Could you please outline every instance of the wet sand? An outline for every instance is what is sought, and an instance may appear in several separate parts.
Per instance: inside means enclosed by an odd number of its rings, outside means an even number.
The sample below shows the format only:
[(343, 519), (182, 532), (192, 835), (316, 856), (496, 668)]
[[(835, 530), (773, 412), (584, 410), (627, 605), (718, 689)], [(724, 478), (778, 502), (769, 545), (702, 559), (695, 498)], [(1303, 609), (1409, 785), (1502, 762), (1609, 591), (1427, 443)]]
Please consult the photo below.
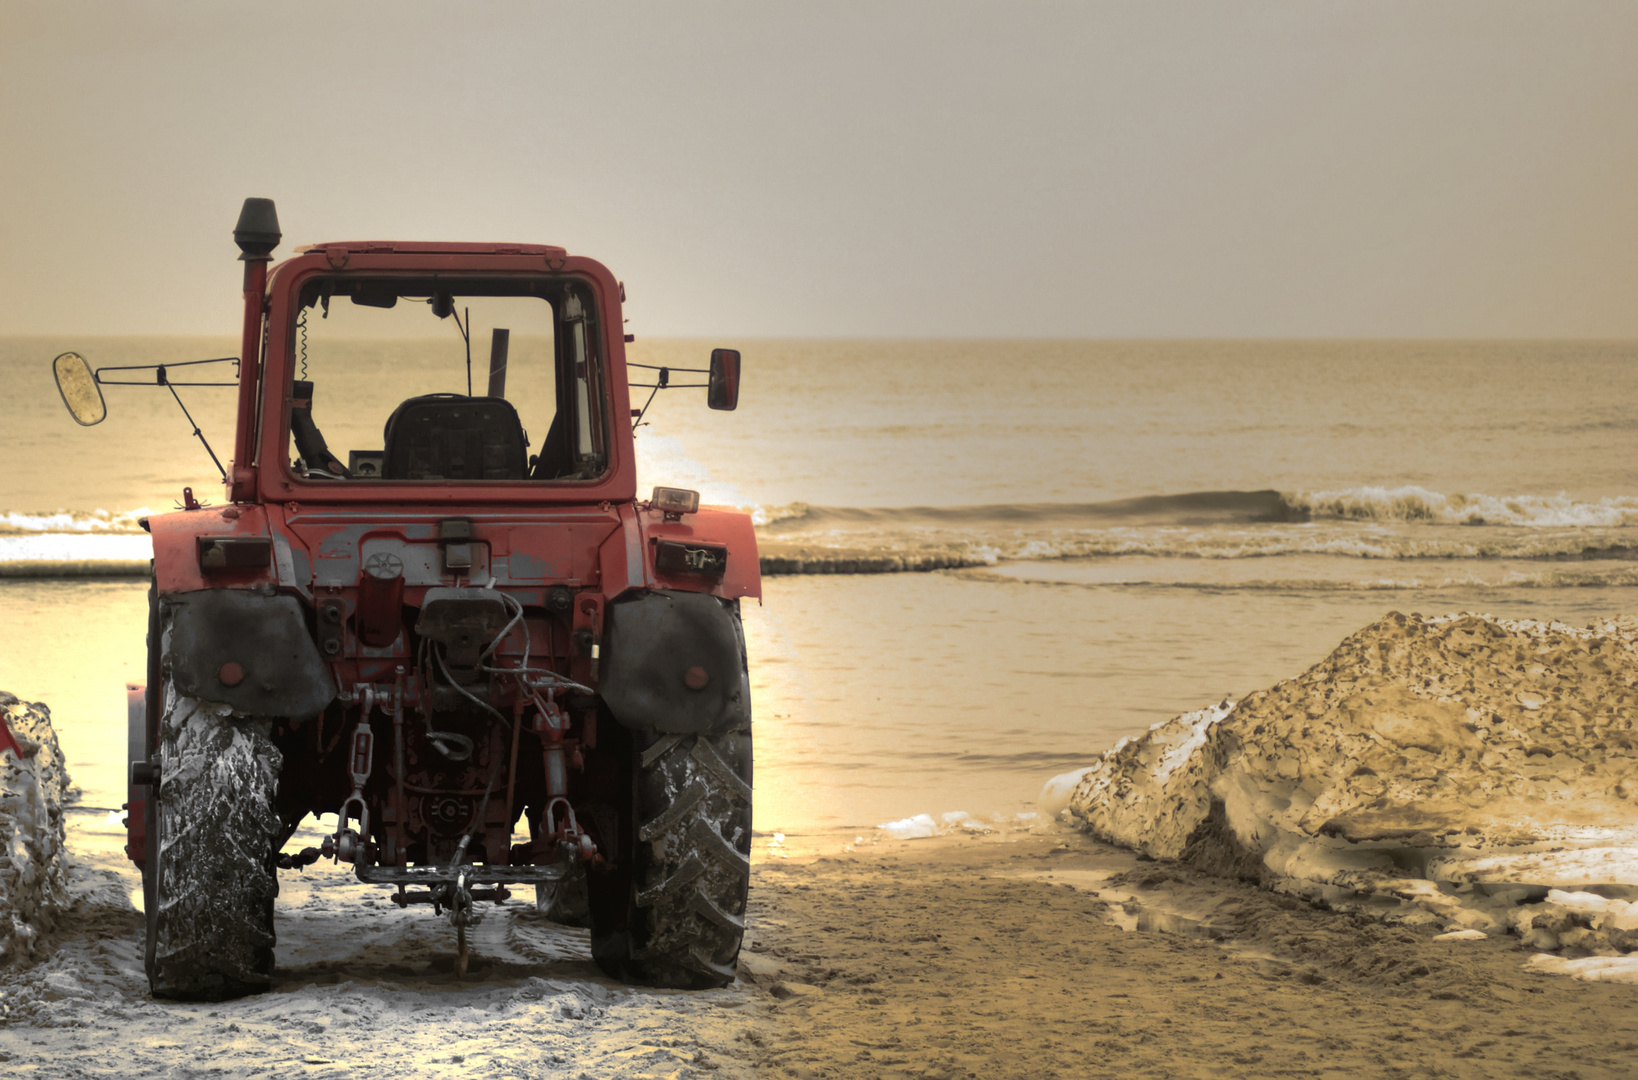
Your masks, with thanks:
[[(137, 877), (104, 847), (109, 835), (77, 829), (79, 907), (58, 932), (54, 958), (30, 970), (0, 970), (0, 1060), (9, 1076), (56, 1076), (937, 1077), (1629, 1077), (1638, 1054), (1638, 987), (1581, 982), (1524, 971), (1527, 954), (1507, 939), (1437, 943), (1430, 932), (1383, 925), (1135, 857), (1077, 834), (1058, 831), (844, 845), (840, 836), (782, 858), (759, 838), (740, 982), (719, 992), (685, 993), (628, 988), (602, 978), (588, 959), (585, 933), (541, 920), (521, 898), (485, 912), (468, 981), (452, 978), (453, 932), (426, 911), (400, 912), (332, 867), (282, 875), (276, 988), (261, 996), (213, 1005), (150, 1002), (140, 974), (141, 918), (124, 899)], [(1136, 892), (1153, 903), (1136, 917), (1099, 899), (1087, 886)], [(1167, 916), (1164, 910), (1210, 912), (1203, 920)]]
[[(1638, 988), (1573, 982), (1524, 972), (1526, 953), (1509, 941), (1434, 942), (1431, 934), (1322, 911), (1288, 898), (1146, 861), (1078, 835), (1054, 834), (1005, 841), (955, 838), (881, 845), (853, 855), (761, 865), (757, 879), (758, 957), (772, 957), (789, 977), (823, 987), (785, 1000), (762, 1066), (773, 1075), (979, 1077), (1556, 1076), (1629, 1077), (1638, 1051)], [(1079, 885), (1112, 873), (1113, 884), (1165, 894), (1170, 906), (1215, 912), (1207, 927), (1181, 933), (1117, 928), (1108, 907)]]

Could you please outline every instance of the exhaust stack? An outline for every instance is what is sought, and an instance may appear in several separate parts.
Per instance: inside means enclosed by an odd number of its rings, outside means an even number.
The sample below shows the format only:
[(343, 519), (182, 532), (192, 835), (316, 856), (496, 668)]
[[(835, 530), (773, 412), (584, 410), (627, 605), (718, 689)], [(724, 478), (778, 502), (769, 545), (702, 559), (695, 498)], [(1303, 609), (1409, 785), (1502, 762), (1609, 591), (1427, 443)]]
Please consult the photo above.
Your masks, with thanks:
[(262, 314), (268, 265), (273, 250), (282, 238), (274, 202), (267, 198), (250, 197), (245, 199), (233, 234), (245, 266), (243, 286), (244, 310), (236, 439), (233, 459), (227, 481), (229, 500), (248, 501), (255, 498), (255, 470), (248, 465), (254, 458), (253, 438), (260, 355)]

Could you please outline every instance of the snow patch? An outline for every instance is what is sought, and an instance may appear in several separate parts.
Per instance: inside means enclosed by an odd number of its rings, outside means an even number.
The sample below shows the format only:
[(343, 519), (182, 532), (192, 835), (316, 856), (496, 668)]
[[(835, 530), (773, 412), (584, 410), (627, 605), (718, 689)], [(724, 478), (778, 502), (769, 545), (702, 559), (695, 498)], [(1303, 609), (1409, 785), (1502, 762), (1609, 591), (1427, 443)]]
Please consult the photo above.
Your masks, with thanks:
[(932, 837), (938, 834), (938, 826), (930, 814), (923, 813), (897, 821), (878, 825), (877, 828), (891, 839), (905, 840)]
[(1466, 614), (1425, 618), (1394, 613), (1352, 635), (1309, 672), (1241, 700), (1184, 714), (1114, 746), (1088, 768), (1053, 778), (1042, 791), (1042, 812), (1054, 812), (1067, 785), (1067, 813), (1082, 829), (1155, 858), (1178, 859), (1212, 873), (1258, 880), (1266, 887), (1348, 910), (1452, 931), (1451, 941), (1514, 932), (1528, 945), (1579, 959), (1589, 953), (1638, 954), (1638, 722), (1623, 703), (1638, 680), (1638, 619), (1622, 617), (1583, 628)]
[(22, 754), (20, 758), (11, 748), (0, 749), (0, 961), (34, 958), (42, 936), (54, 927), (57, 914), (67, 903), (67, 874), (63, 807), (68, 795), (69, 777), (46, 706), (22, 702), (11, 694), (0, 692), (0, 714)]
[[(921, 839), (954, 834), (983, 835), (1012, 830), (1031, 830), (1043, 817), (1035, 812), (1024, 812), (1012, 815), (994, 814), (987, 820), (960, 810), (942, 813), (936, 820), (931, 814), (923, 813), (877, 826), (877, 831), (888, 839), (905, 840)], [(859, 837), (854, 844), (864, 844), (866, 838)]]
[(1581, 981), (1600, 981), (1638, 985), (1638, 956), (1594, 956), (1579, 958), (1568, 958), (1538, 953), (1527, 962), (1526, 967), (1531, 970), (1549, 974), (1567, 975)]
[(1091, 766), (1056, 776), (1047, 781), (1037, 799), (1037, 808), (1040, 815), (1050, 820), (1057, 820), (1069, 807), (1070, 797), (1076, 787), (1086, 775), (1094, 770), (1097, 766)]

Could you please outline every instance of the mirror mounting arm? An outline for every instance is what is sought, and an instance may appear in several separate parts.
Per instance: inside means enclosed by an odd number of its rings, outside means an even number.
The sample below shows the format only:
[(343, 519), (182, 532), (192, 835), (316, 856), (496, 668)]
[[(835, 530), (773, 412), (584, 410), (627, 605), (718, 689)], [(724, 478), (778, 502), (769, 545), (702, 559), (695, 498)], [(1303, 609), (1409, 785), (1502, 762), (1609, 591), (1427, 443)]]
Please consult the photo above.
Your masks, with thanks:
[(158, 368), (158, 382), (169, 390), (184, 414), (193, 430), (193, 435), (199, 439), (224, 480), (226, 479), (226, 472), (201, 430), (183, 403), (174, 386), (167, 380), (165, 367), (161, 364)]
[[(651, 393), (641, 409), (632, 410), (634, 432), (641, 425), (643, 417), (660, 389), (707, 388), (709, 398), (714, 401), (719, 377), (716, 369), (695, 369), (627, 362), (627, 367), (650, 370), (658, 373), (653, 383), (627, 383), (630, 389), (650, 389)], [(673, 372), (708, 375), (713, 381), (698, 384), (674, 383), (670, 381)], [(717, 404), (711, 404), (710, 408), (722, 408)], [(713, 353), (713, 364), (717, 362)], [(737, 389), (737, 372), (736, 368), (736, 385)]]

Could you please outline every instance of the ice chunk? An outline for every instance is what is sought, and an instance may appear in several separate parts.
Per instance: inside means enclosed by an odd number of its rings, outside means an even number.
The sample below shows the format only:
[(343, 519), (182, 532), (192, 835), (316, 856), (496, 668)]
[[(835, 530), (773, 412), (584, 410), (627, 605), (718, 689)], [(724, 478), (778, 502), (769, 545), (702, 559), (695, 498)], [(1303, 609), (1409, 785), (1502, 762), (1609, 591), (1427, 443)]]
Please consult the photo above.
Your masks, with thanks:
[(1638, 617), (1607, 619), (1586, 628), (1468, 614), (1428, 618), (1393, 613), (1348, 637), (1330, 656), (1303, 674), (1259, 693), (1173, 718), (1115, 746), (1089, 767), (1048, 781), (1039, 804), (1049, 814), (1068, 785), (1067, 814), (1084, 830), (1156, 858), (1181, 859), (1210, 872), (1247, 879), (1340, 908), (1420, 921), (1481, 935), (1513, 931), (1534, 948), (1638, 953), (1638, 723), (1616, 706), (1638, 681)]
[(21, 759), (9, 749), (0, 752), (0, 963), (31, 954), (67, 903), (67, 869), (63, 809), (69, 792), (69, 777), (47, 707), (21, 701), (9, 693), (0, 692), (0, 705), (7, 727), (26, 754)]
[(1050, 820), (1055, 820), (1069, 807), (1070, 797), (1075, 788), (1087, 774), (1096, 770), (1098, 766), (1094, 765), (1056, 776), (1046, 782), (1037, 800), (1038, 813)]
[(938, 834), (937, 825), (930, 814), (923, 813), (897, 821), (878, 825), (878, 828), (892, 838), (904, 840), (931, 837)]
[(1594, 956), (1573, 959), (1545, 954), (1536, 954), (1525, 964), (1526, 968), (1542, 973), (1568, 975), (1576, 979), (1586, 981), (1600, 981), (1638, 985), (1638, 955), (1618, 956), (1614, 957)]

